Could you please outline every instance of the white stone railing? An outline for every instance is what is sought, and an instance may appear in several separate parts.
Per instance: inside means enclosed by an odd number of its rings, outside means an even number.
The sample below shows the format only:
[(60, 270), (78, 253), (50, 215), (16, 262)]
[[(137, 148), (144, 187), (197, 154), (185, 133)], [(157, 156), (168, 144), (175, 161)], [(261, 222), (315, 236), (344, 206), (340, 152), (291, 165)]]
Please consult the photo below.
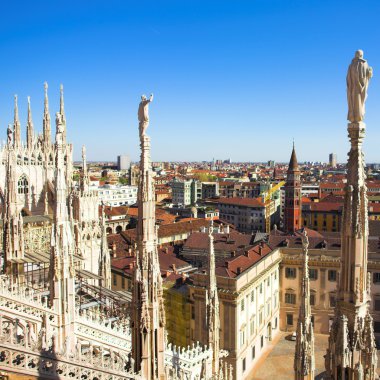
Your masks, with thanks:
[(76, 311), (75, 322), (75, 329), (77, 334), (107, 344), (107, 345), (116, 347), (128, 353), (131, 351), (131, 338), (132, 338), (128, 320), (121, 322), (117, 321), (111, 322), (101, 317), (95, 313), (85, 312), (81, 315)]
[(35, 376), (45, 379), (69, 378), (82, 379), (110, 379), (114, 380), (129, 379), (143, 379), (138, 375), (126, 370), (128, 362), (125, 355), (116, 350), (106, 349), (99, 347), (95, 350), (91, 344), (83, 353), (81, 346), (76, 346), (70, 351), (65, 348), (62, 352), (55, 352), (53, 343), (47, 348), (43, 348), (43, 336), (36, 337), (31, 335), (28, 328), (21, 330), (20, 319), (8, 319), (4, 320), (0, 319), (0, 368), (14, 372), (31, 376)]
[(39, 293), (23, 284), (18, 283), (17, 279), (13, 284), (7, 275), (2, 275), (0, 278), (0, 310), (7, 311), (12, 314), (19, 315), (24, 315), (31, 319), (35, 319), (42, 320), (42, 317), (47, 314), (54, 325), (57, 315), (50, 307), (47, 302), (47, 299)]

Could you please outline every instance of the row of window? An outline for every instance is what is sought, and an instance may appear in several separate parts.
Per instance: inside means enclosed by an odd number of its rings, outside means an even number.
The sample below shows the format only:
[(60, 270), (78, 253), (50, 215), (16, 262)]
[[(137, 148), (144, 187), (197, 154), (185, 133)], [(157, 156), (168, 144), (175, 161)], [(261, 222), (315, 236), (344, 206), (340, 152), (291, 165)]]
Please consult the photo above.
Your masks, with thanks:
[[(290, 279), (294, 279), (296, 278), (297, 268), (291, 267), (286, 267), (285, 270), (285, 277)], [(313, 268), (309, 268), (309, 276), (310, 280), (317, 280), (318, 278), (318, 269)], [(335, 282), (337, 277), (337, 271), (335, 270), (328, 270), (328, 281)]]
[[(288, 304), (296, 304), (296, 294), (292, 292), (288, 292), (286, 293), (285, 294), (285, 303)], [(335, 307), (336, 303), (336, 299), (335, 294), (330, 294), (329, 301), (329, 306), (331, 307)], [(316, 294), (313, 292), (311, 292), (310, 295), (310, 304), (311, 306), (315, 306), (316, 302)], [(379, 309), (380, 307), (380, 299), (379, 301)]]
[[(254, 344), (251, 349), (251, 361), (255, 360), (256, 356), (256, 347)], [(242, 372), (244, 373), (246, 370), (246, 357), (242, 359)], [(263, 348), (264, 344), (264, 337), (262, 334), (260, 337), (260, 350)], [(274, 324), (273, 329), (277, 329), (277, 324), (278, 322), (276, 317)], [(268, 334), (267, 339), (271, 340), (271, 331), (269, 332), (268, 330)], [(268, 324), (268, 329), (271, 329), (271, 326), (270, 328)]]
[[(293, 267), (286, 267), (285, 270), (285, 277), (291, 279), (295, 279), (296, 277), (297, 272), (297, 268)], [(317, 280), (318, 278), (318, 269), (313, 268), (309, 268), (309, 276), (310, 280)], [(328, 281), (333, 282), (337, 281), (337, 271), (335, 270), (328, 270)], [(380, 272), (373, 272), (373, 283), (376, 284), (380, 283)]]
[[(264, 293), (263, 292), (263, 283), (266, 284), (267, 287), (270, 287), (271, 282), (271, 278), (269, 277), (266, 278), (260, 285), (256, 287), (256, 291), (260, 294)], [(253, 288), (250, 293), (250, 302), (254, 302), (255, 300), (255, 291)], [(245, 310), (245, 300), (243, 297), (240, 303), (240, 310), (243, 311)], [(275, 271), (273, 276), (275, 281), (277, 278), (277, 271)]]

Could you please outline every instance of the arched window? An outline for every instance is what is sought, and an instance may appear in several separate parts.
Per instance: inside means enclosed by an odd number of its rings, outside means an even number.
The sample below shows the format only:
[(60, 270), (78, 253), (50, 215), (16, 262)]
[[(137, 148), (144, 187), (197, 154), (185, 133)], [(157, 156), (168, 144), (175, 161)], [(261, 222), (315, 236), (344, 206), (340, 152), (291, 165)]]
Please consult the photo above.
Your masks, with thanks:
[(24, 175), (23, 175), (19, 178), (18, 183), (18, 193), (21, 194), (28, 194), (29, 190), (27, 177)]

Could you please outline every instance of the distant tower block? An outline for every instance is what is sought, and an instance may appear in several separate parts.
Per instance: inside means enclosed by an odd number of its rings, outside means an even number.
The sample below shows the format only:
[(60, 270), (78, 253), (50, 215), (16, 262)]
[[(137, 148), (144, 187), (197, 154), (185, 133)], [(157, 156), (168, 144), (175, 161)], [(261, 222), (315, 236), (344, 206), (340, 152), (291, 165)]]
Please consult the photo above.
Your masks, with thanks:
[(300, 171), (298, 165), (294, 144), (293, 143), (293, 148), (288, 170), (287, 174), (287, 178), (285, 186), (285, 197), (284, 220), (284, 228), (285, 232), (289, 233), (293, 233), (297, 230), (301, 228), (301, 188)]
[(330, 153), (329, 156), (329, 166), (333, 168), (336, 168), (337, 166), (337, 155), (334, 153)]

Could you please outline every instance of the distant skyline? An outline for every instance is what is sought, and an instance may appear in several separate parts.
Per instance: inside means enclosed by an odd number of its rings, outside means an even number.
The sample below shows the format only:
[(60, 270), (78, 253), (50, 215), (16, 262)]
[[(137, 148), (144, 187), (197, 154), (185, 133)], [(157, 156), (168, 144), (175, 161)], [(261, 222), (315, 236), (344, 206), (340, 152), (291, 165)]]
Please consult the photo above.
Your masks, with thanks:
[(150, 124), (148, 132), (152, 139), (152, 161), (208, 161), (232, 157), (232, 161), (265, 162), (269, 160), (285, 163), (289, 160), (294, 137), (298, 161), (328, 161), (328, 153), (336, 153), (340, 162), (345, 162), (349, 148), (346, 126), (346, 71), (356, 49), (364, 49), (364, 56), (375, 71), (368, 90), (366, 123), (367, 131), (364, 147), (366, 163), (380, 162), (380, 51), (378, 47), (380, 1), (325, 0), (167, 1), (68, 1), (60, 2), (34, 1), (5, 2), (0, 7), (0, 48), (2, 59), (0, 63), (0, 138), (5, 141), (7, 125), (13, 122), (13, 95), (18, 94), (23, 137), (25, 141), (27, 96), (30, 94), (35, 131), (42, 132), (43, 82), (49, 82), (49, 98), (52, 125), (59, 105), (59, 83), (64, 85), (68, 140), (74, 144), (74, 160), (80, 159), (82, 145), (86, 144), (88, 160), (97, 161), (115, 161), (118, 154), (127, 154), (136, 162), (139, 153), (137, 109), (141, 94), (154, 92), (155, 98), (150, 108)]

